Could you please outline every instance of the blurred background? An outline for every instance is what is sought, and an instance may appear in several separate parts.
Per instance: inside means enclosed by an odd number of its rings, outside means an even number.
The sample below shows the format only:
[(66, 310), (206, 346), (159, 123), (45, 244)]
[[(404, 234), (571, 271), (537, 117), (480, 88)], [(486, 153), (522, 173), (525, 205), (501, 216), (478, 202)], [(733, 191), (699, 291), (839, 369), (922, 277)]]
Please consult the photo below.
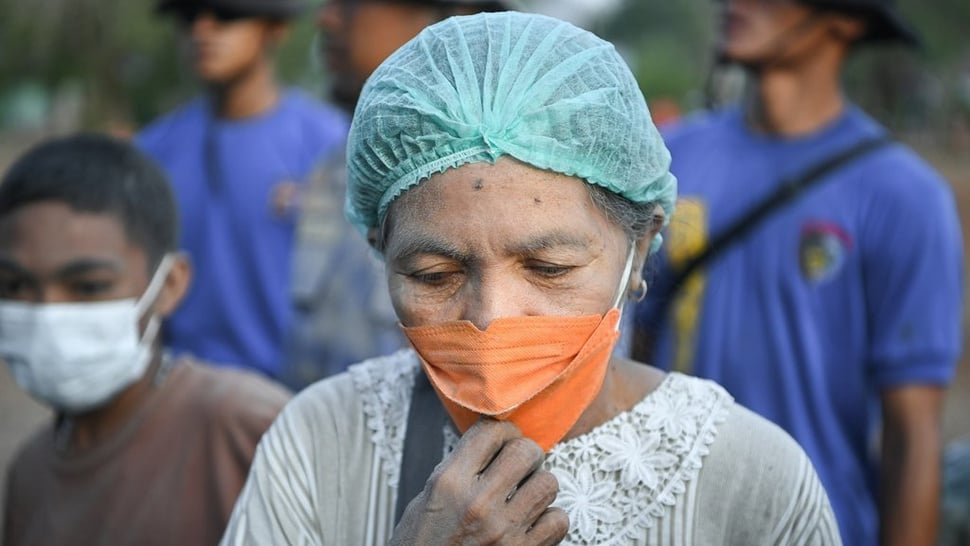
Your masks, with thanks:
[[(179, 61), (180, 51), (175, 25), (153, 16), (153, 0), (0, 0), (0, 131), (61, 132), (81, 127), (122, 131), (138, 127), (192, 95), (195, 86), (190, 73)], [(891, 128), (951, 152), (966, 147), (970, 108), (970, 3), (965, 0), (900, 0), (901, 10), (925, 37), (925, 49), (917, 54), (902, 49), (859, 54), (846, 75), (852, 96)], [(703, 86), (709, 70), (714, 2), (706, 0), (679, 2), (644, 2), (616, 0), (522, 0), (527, 7), (577, 23), (615, 42), (634, 69), (648, 98), (685, 111), (702, 106)], [(312, 17), (303, 18), (281, 49), (278, 66), (285, 81), (319, 92), (327, 78), (315, 56)]]
[[(152, 0), (0, 0), (0, 172), (25, 148), (45, 136), (89, 128), (125, 136), (196, 93), (191, 73), (180, 61), (180, 44), (173, 22), (154, 17)], [(970, 238), (970, 0), (899, 0), (900, 10), (921, 32), (926, 43), (920, 53), (894, 48), (860, 52), (845, 74), (851, 96), (942, 172), (952, 186), (959, 202), (965, 241)], [(658, 120), (672, 119), (704, 106), (704, 91), (710, 71), (714, 3), (708, 0), (661, 2), (610, 0), (524, 0), (525, 7), (572, 21), (614, 42), (630, 63)], [(5, 468), (15, 449), (36, 426), (47, 418), (47, 412), (16, 389), (4, 366), (0, 371), (0, 468)], [(278, 68), (284, 80), (321, 96), (327, 78), (316, 55), (314, 27), (310, 15), (296, 26), (278, 55)], [(945, 408), (944, 436), (947, 441), (970, 434), (970, 367), (965, 356)], [(739, 91), (742, 81), (729, 74), (721, 80), (728, 95)]]

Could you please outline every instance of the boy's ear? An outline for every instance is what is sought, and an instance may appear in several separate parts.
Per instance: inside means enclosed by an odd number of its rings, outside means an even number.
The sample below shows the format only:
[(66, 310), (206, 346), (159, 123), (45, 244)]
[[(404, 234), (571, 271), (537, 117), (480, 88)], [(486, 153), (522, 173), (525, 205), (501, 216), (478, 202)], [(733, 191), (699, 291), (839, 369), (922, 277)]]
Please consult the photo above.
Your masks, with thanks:
[(185, 253), (180, 252), (175, 255), (173, 263), (160, 292), (155, 305), (155, 313), (162, 318), (168, 317), (176, 310), (188, 291), (192, 278), (192, 267), (188, 257)]

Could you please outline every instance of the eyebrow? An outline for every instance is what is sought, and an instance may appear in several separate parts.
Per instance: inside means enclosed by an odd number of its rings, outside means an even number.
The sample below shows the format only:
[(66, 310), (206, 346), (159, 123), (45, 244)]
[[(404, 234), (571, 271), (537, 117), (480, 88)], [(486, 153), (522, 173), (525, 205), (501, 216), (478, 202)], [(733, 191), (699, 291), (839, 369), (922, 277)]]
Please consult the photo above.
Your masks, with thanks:
[(507, 247), (507, 251), (516, 255), (526, 255), (559, 247), (565, 247), (583, 250), (587, 249), (591, 246), (589, 240), (572, 233), (557, 230), (538, 235), (520, 243)]
[(4, 257), (0, 257), (0, 269), (12, 270), (19, 274), (28, 275), (31, 273), (22, 267), (16, 262), (8, 258)]
[(425, 234), (417, 234), (401, 244), (394, 257), (394, 261), (406, 261), (420, 255), (435, 255), (445, 257), (463, 263), (467, 263), (472, 260), (472, 256), (468, 253), (461, 250), (456, 246), (447, 241), (442, 240)]
[[(401, 244), (394, 258), (395, 261), (404, 262), (420, 255), (434, 255), (444, 257), (460, 263), (471, 263), (474, 259), (473, 255), (460, 249), (449, 242), (432, 236), (420, 234)], [(532, 237), (522, 242), (505, 247), (507, 253), (520, 256), (533, 254), (545, 250), (564, 247), (584, 250), (590, 247), (589, 241), (574, 234), (559, 230), (555, 230)]]
[[(106, 269), (115, 272), (120, 272), (124, 270), (123, 265), (115, 261), (104, 259), (96, 259), (84, 258), (69, 263), (55, 272), (54, 276), (60, 278), (87, 273), (94, 271)], [(0, 257), (0, 268), (10, 270), (22, 275), (33, 277), (35, 276), (33, 272), (25, 268), (15, 261), (6, 257)]]
[(124, 269), (124, 265), (116, 261), (104, 259), (80, 259), (69, 263), (56, 272), (58, 277), (66, 277), (86, 273), (97, 270), (106, 269), (115, 272), (122, 272)]

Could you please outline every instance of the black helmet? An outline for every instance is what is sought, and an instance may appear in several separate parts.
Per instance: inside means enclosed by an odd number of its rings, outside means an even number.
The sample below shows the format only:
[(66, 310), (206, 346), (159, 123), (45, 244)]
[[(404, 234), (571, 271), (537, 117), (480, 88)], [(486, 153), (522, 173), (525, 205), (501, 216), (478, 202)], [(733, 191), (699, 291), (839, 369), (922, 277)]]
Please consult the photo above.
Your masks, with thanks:
[(431, 5), (446, 6), (466, 6), (478, 9), (483, 12), (506, 11), (523, 11), (523, 7), (518, 0), (398, 0), (399, 2), (406, 3)]
[(868, 23), (867, 33), (862, 37), (862, 41), (898, 41), (910, 46), (919, 46), (921, 41), (915, 29), (904, 21), (896, 9), (893, 0), (799, 0), (804, 4), (810, 5), (822, 9), (853, 14), (864, 18)]
[(275, 19), (289, 19), (297, 16), (306, 9), (305, 0), (159, 0), (156, 6), (157, 11), (164, 13), (177, 12), (185, 10), (195, 10), (208, 9), (227, 11), (241, 16), (270, 18)]

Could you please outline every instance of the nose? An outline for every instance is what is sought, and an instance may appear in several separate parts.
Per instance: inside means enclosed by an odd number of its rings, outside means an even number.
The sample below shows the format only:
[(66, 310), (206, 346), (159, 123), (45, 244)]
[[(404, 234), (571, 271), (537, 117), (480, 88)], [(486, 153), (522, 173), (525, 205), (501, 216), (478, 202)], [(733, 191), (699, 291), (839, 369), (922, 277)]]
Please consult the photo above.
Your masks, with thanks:
[(54, 304), (63, 303), (71, 301), (70, 296), (63, 290), (56, 288), (58, 287), (42, 286), (38, 286), (36, 289), (35, 296), (32, 302), (38, 304)]
[(465, 308), (463, 319), (469, 321), (482, 331), (486, 330), (496, 318), (523, 316), (529, 314), (525, 306), (526, 299), (517, 294), (513, 285), (492, 279), (491, 281), (480, 282), (470, 288), (474, 293)]
[(215, 16), (210, 12), (202, 12), (197, 15), (192, 22), (190, 27), (192, 37), (198, 39), (202, 37), (216, 29), (219, 23)]
[(322, 31), (328, 32), (332, 32), (339, 27), (342, 16), (342, 12), (339, 1), (327, 1), (318, 9), (315, 20), (317, 28)]

